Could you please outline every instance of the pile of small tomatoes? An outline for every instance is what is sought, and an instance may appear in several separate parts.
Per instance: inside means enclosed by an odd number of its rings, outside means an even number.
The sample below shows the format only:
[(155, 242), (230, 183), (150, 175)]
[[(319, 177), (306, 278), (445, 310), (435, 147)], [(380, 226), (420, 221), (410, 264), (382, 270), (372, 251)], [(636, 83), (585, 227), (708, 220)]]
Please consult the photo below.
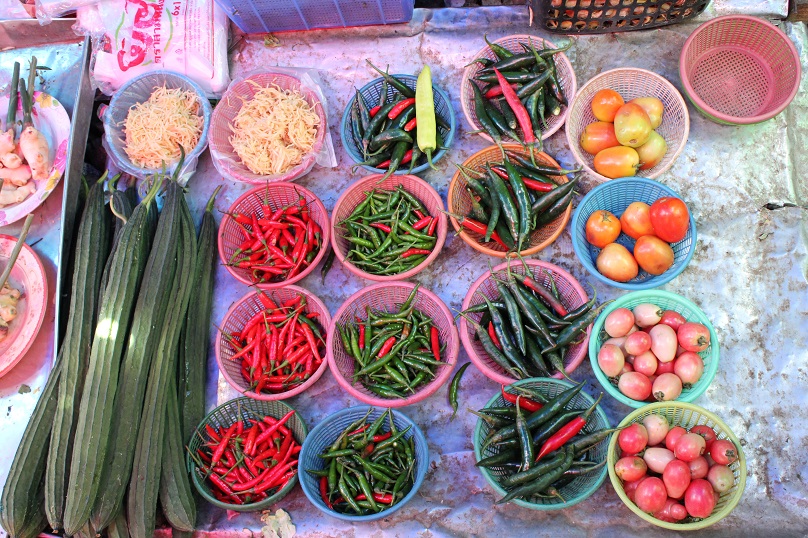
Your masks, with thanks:
[(652, 168), (661, 162), (667, 151), (667, 142), (656, 130), (661, 124), (665, 106), (657, 97), (642, 97), (625, 102), (619, 93), (611, 89), (603, 89), (596, 93), (591, 103), (591, 108), (597, 121), (586, 126), (581, 134), (580, 143), (582, 149), (594, 156), (594, 168), (596, 172), (609, 178), (634, 176), (638, 170), (646, 170)]
[(712, 514), (720, 497), (731, 490), (735, 482), (735, 476), (729, 466), (738, 459), (738, 449), (730, 439), (718, 439), (715, 431), (708, 425), (694, 425), (688, 430), (681, 426), (670, 426), (666, 418), (655, 413), (645, 417), (641, 423), (634, 423), (620, 432), (617, 440), (622, 457), (615, 463), (614, 472), (622, 480), (624, 492), (639, 509), (662, 521), (676, 522), (691, 518), (707, 518)]
[[(588, 219), (585, 227), (586, 239), (592, 245), (601, 249), (596, 261), (597, 270), (609, 279), (619, 282), (627, 282), (638, 276), (640, 268), (652, 275), (661, 275), (673, 265), (675, 256), (671, 245), (683, 240), (687, 234), (690, 224), (690, 216), (686, 203), (675, 197), (663, 197), (649, 205), (643, 202), (632, 202), (619, 218), (607, 210), (596, 210)], [(622, 233), (635, 240), (633, 254), (624, 246), (616, 242)]]

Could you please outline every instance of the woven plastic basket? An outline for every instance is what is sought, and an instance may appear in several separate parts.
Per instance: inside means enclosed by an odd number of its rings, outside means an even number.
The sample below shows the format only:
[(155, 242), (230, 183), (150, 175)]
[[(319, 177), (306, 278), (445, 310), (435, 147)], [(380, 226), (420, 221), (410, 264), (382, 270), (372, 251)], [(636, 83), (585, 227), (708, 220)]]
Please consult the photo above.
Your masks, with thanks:
[[(439, 161), (447, 152), (453, 142), (457, 130), (456, 117), (448, 94), (436, 85), (433, 84), (433, 96), (436, 114), (449, 123), (450, 129), (438, 126), (438, 132), (443, 140), (443, 144), (433, 156), (433, 163)], [(346, 107), (341, 121), (340, 134), (343, 146), (352, 160), (357, 164), (364, 161), (361, 141), (354, 138), (352, 127), (351, 110), (355, 105), (356, 97), (354, 93)], [(373, 80), (359, 90), (368, 104), (378, 104), (381, 94), (384, 79), (380, 77)], [(395, 77), (414, 90), (416, 85), (417, 76), (410, 75), (396, 74)], [(387, 102), (400, 95), (396, 89), (388, 85)], [(430, 167), (426, 162), (413, 168), (411, 173), (415, 174), (423, 172)], [(386, 170), (363, 165), (363, 168), (373, 173), (384, 174)], [(406, 164), (400, 167), (394, 174), (407, 174), (411, 165)]]
[(418, 289), (414, 304), (415, 309), (421, 311), (431, 318), (439, 333), (440, 346), (446, 346), (440, 360), (447, 365), (438, 367), (437, 374), (432, 381), (424, 385), (413, 394), (403, 399), (388, 399), (377, 396), (358, 382), (353, 382), (356, 361), (346, 352), (336, 327), (351, 322), (367, 319), (366, 306), (376, 310), (395, 311), (406, 299), (416, 284), (406, 282), (391, 282), (371, 285), (355, 293), (346, 300), (336, 313), (328, 330), (327, 345), (328, 362), (338, 384), (348, 393), (362, 402), (371, 405), (387, 407), (401, 407), (419, 402), (435, 393), (446, 383), (456, 363), (460, 345), (457, 329), (454, 325), (451, 313), (438, 296), (422, 287)]
[(283, 288), (249, 293), (231, 306), (220, 324), (215, 343), (215, 355), (219, 369), (229, 384), (244, 395), (255, 399), (269, 401), (287, 399), (303, 392), (317, 382), (327, 368), (327, 361), (323, 360), (321, 365), (308, 380), (292, 389), (281, 393), (257, 393), (251, 390), (241, 371), (241, 360), (230, 360), (235, 352), (224, 335), (242, 330), (246, 323), (257, 313), (265, 310), (260, 298), (262, 293), (278, 304), (301, 295), (305, 298), (307, 305), (301, 310), (304, 315), (314, 311), (318, 314), (314, 320), (320, 326), (322, 335), (329, 328), (331, 319), (325, 304), (315, 295), (306, 289), (292, 285), (288, 285)]
[[(630, 204), (637, 201), (643, 202), (649, 205), (660, 198), (668, 196), (680, 198), (676, 192), (656, 181), (637, 177), (627, 177), (609, 181), (594, 188), (580, 202), (573, 216), (571, 228), (572, 232), (573, 248), (578, 258), (590, 274), (602, 282), (622, 289), (637, 290), (656, 288), (676, 278), (690, 262), (695, 252), (697, 236), (695, 221), (691, 215), (689, 229), (685, 237), (680, 241), (671, 245), (674, 252), (674, 263), (665, 273), (655, 276), (640, 269), (638, 276), (626, 283), (618, 282), (604, 276), (597, 270), (596, 261), (601, 249), (590, 244), (586, 239), (586, 222), (592, 214), (599, 210), (607, 210), (619, 218)], [(616, 242), (633, 252), (635, 240), (622, 232)]]
[[(540, 498), (534, 503), (519, 499), (512, 501), (516, 505), (534, 510), (547, 511), (565, 509), (584, 501), (597, 491), (605, 480), (608, 470), (604, 467), (600, 470), (578, 477), (569, 484), (561, 488), (559, 492), (565, 501), (555, 498), (548, 499)], [(574, 386), (569, 381), (540, 378), (530, 378), (514, 383), (514, 386), (523, 386), (540, 391), (549, 399)], [(490, 426), (482, 420), (478, 419), (473, 436), (473, 441), (476, 461), (500, 453), (500, 448), (493, 446), (480, 450), (490, 431)], [(502, 467), (479, 467), (482, 474), (499, 498), (506, 495), (506, 490), (500, 486), (500, 478), (510, 474)], [(611, 427), (608, 418), (599, 404), (581, 434), (586, 434)], [(564, 410), (587, 409), (596, 401), (582, 390), (565, 406)], [(608, 437), (588, 451), (590, 461), (599, 463), (606, 460), (609, 441)], [(507, 406), (511, 407), (498, 391), (486, 404), (485, 408)]]
[[(331, 224), (331, 242), (337, 258), (348, 270), (359, 277), (382, 282), (406, 279), (415, 276), (436, 259), (444, 245), (448, 227), (442, 199), (435, 189), (425, 181), (415, 176), (409, 175), (391, 176), (379, 184), (382, 174), (373, 174), (357, 181), (348, 187), (337, 201), (332, 213)], [(438, 219), (436, 231), (437, 240), (431, 253), (417, 266), (407, 271), (392, 275), (376, 275), (362, 270), (346, 258), (351, 245), (344, 237), (344, 230), (341, 224), (365, 198), (372, 189), (393, 190), (399, 185), (423, 204), (429, 215)]]
[[(330, 240), (331, 226), (326, 208), (315, 194), (302, 186), (290, 183), (274, 183), (255, 188), (245, 193), (234, 202), (222, 219), (218, 234), (218, 248), (221, 262), (234, 277), (243, 283), (263, 289), (270, 289), (282, 287), (300, 281), (313, 271), (325, 255)], [(264, 214), (262, 204), (268, 201), (268, 205), (275, 211), (290, 204), (297, 203), (301, 197), (306, 200), (306, 204), (310, 209), (312, 218), (322, 230), (321, 247), (308, 267), (293, 277), (279, 282), (267, 282), (255, 284), (248, 269), (230, 265), (230, 259), (244, 240), (239, 224), (230, 215), (235, 213), (251, 215), (255, 213), (260, 218), (270, 216)]]
[(620, 428), (642, 421), (647, 415), (656, 414), (664, 416), (672, 426), (681, 426), (687, 429), (697, 425), (707, 425), (715, 431), (718, 439), (727, 439), (733, 442), (738, 451), (738, 460), (729, 466), (735, 477), (734, 485), (729, 491), (721, 495), (712, 514), (703, 520), (673, 523), (661, 521), (640, 510), (625, 494), (621, 481), (615, 473), (614, 466), (619, 458), (617, 443), (617, 435), (612, 435), (608, 448), (607, 466), (610, 480), (616, 492), (626, 506), (639, 517), (648, 522), (663, 528), (679, 531), (702, 530), (716, 523), (730, 514), (740, 501), (745, 488), (747, 472), (745, 455), (740, 441), (720, 418), (705, 409), (693, 404), (678, 402), (659, 402), (646, 406), (631, 413), (619, 424)]
[[(125, 122), (131, 107), (147, 101), (156, 88), (164, 86), (169, 89), (179, 89), (196, 93), (200, 106), (197, 114), (205, 118), (198, 142), (194, 148), (185, 148), (186, 156), (184, 169), (190, 169), (207, 146), (212, 110), (204, 91), (195, 82), (180, 74), (168, 71), (154, 71), (134, 78), (125, 84), (116, 92), (103, 116), (105, 138), (114, 160), (122, 171), (142, 179), (160, 172), (163, 169), (148, 169), (137, 166), (130, 160), (125, 151)], [(165, 166), (169, 174), (173, 173), (178, 163)]]
[[(197, 466), (190, 454), (195, 455), (202, 444), (212, 441), (204, 426), (209, 425), (216, 429), (222, 427), (226, 428), (239, 421), (251, 419), (260, 420), (267, 416), (280, 419), (293, 409), (283, 402), (258, 401), (247, 398), (236, 398), (216, 408), (207, 415), (197, 428), (192, 438), (187, 441), (189, 454), (186, 454), (186, 463), (196, 489), (203, 498), (210, 503), (222, 509), (240, 512), (248, 512), (264, 510), (285, 497), (297, 485), (298, 475), (294, 476), (284, 488), (268, 498), (256, 503), (238, 505), (221, 502), (213, 496), (211, 489), (208, 485), (203, 473)], [(307, 435), (307, 429), (305, 423), (299, 413), (295, 413), (286, 423), (298, 444), (303, 444)]]
[[(466, 67), (463, 75), (460, 92), (461, 107), (472, 130), (478, 130), (483, 138), (492, 143), (493, 139), (485, 133), (475, 113), (473, 104), (474, 94), (471, 81), (484, 66), (475, 62)], [(576, 94), (577, 83), (574, 71), (568, 57), (563, 53), (558, 53), (553, 56), (559, 84), (568, 104), (572, 102)], [(531, 43), (539, 50), (543, 47), (548, 48), (558, 48), (553, 43), (536, 36), (518, 34), (498, 39), (492, 42), (499, 45), (513, 52), (524, 53), (521, 43), (527, 44)], [(546, 126), (542, 128), (542, 139), (546, 139), (560, 129), (567, 117), (569, 106), (562, 104), (561, 115), (548, 117)], [(490, 47), (486, 46), (474, 55), (469, 61), (479, 58), (498, 59)], [(522, 132), (517, 130), (518, 134)]]
[(688, 321), (701, 323), (709, 329), (711, 342), (707, 349), (699, 353), (704, 363), (704, 371), (699, 381), (689, 388), (684, 389), (676, 402), (692, 402), (705, 392), (715, 377), (719, 364), (719, 341), (713, 325), (701, 309), (691, 301), (677, 294), (660, 290), (631, 292), (615, 300), (597, 318), (592, 329), (592, 335), (589, 341), (589, 356), (592, 368), (598, 381), (609, 394), (626, 405), (636, 408), (646, 406), (648, 402), (635, 400), (623, 395), (598, 366), (597, 356), (603, 344), (609, 337), (603, 328), (606, 317), (615, 310), (622, 307), (632, 310), (638, 305), (644, 303), (654, 304), (665, 310), (671, 310), (679, 313)]
[(679, 71), (687, 97), (700, 112), (713, 121), (730, 125), (753, 124), (771, 119), (785, 109), (797, 93), (801, 78), (800, 58), (795, 46), (788, 36), (770, 22), (751, 16), (732, 15), (713, 19), (699, 26), (687, 39), (680, 55)]
[[(550, 286), (550, 274), (555, 282), (560, 295), (562, 304), (570, 311), (586, 303), (588, 299), (587, 294), (574, 277), (565, 270), (555, 265), (537, 260), (527, 260), (526, 262), (532, 273), (534, 280), (549, 290)], [(509, 384), (517, 380), (505, 372), (503, 368), (491, 359), (475, 336), (475, 331), (462, 315), (458, 319), (459, 332), (464, 348), (475, 366), (487, 377), (500, 384)], [(487, 271), (472, 284), (464, 299), (461, 311), (484, 302), (483, 297), (487, 297), (492, 300), (500, 297), (490, 271)], [(586, 336), (582, 342), (568, 348), (563, 358), (565, 369), (568, 374), (574, 371), (583, 361), (587, 353), (587, 346), (591, 328), (587, 328)], [(525, 269), (521, 262), (510, 261), (511, 273), (525, 275)], [(508, 262), (493, 267), (493, 272), (501, 278), (506, 278)], [(470, 319), (479, 322), (483, 314), (469, 314)], [(553, 377), (559, 379), (563, 376), (557, 372)]]
[[(354, 516), (340, 513), (328, 508), (322, 500), (319, 491), (319, 479), (306, 471), (311, 470), (323, 470), (326, 461), (318, 456), (330, 447), (339, 436), (350, 424), (364, 417), (371, 410), (367, 418), (368, 422), (372, 422), (387, 410), (380, 408), (371, 408), (367, 406), (358, 406), (342, 410), (327, 417), (311, 431), (301, 449), (299, 463), (302, 487), (306, 496), (313, 505), (324, 513), (336, 518), (358, 523), (376, 520), (387, 517), (401, 508), (415, 496), (423, 482), (429, 467), (429, 453), (427, 441), (418, 425), (399, 410), (392, 410), (393, 422), (398, 431), (411, 426), (404, 438), (415, 438), (415, 473), (412, 487), (403, 499), (390, 508), (375, 514), (363, 516)], [(385, 421), (385, 432), (388, 427)]]
[[(530, 256), (536, 254), (553, 243), (563, 231), (572, 213), (572, 203), (569, 208), (561, 215), (554, 220), (531, 233), (528, 247), (520, 252), (521, 256)], [(471, 214), (471, 197), (467, 189), (467, 182), (458, 169), (454, 175), (448, 188), (448, 210), (450, 214), (466, 216)], [(483, 235), (462, 229), (456, 217), (449, 216), (453, 227), (463, 241), (476, 250), (484, 254), (504, 259), (508, 254), (503, 247), (492, 241), (485, 243)], [(500, 149), (496, 146), (491, 146), (474, 154), (464, 162), (462, 166), (485, 173), (485, 163), (502, 163), (502, 155)], [(537, 163), (553, 166), (560, 166), (555, 160), (545, 153), (533, 153)], [(519, 145), (513, 144), (503, 144), (504, 148), (527, 158), (530, 156), (529, 151)], [(569, 181), (566, 176), (551, 176), (552, 180), (559, 184), (563, 184)], [(511, 252), (510, 257), (516, 257), (516, 252)]]
[(619, 68), (604, 72), (592, 78), (581, 88), (571, 105), (566, 127), (567, 140), (576, 160), (583, 165), (588, 174), (598, 181), (606, 181), (610, 179), (599, 174), (593, 168), (594, 156), (580, 148), (580, 136), (587, 125), (597, 121), (591, 109), (592, 98), (600, 89), (611, 89), (617, 91), (626, 102), (639, 97), (656, 97), (662, 101), (664, 108), (661, 125), (655, 130), (666, 140), (667, 152), (661, 162), (642, 173), (646, 177), (654, 179), (670, 168), (685, 146), (689, 132), (690, 121), (686, 104), (682, 96), (672, 84), (662, 76), (647, 70), (635, 68)]
[[(313, 91), (302, 85), (301, 80), (291, 75), (267, 72), (253, 75), (243, 80), (231, 83), (213, 112), (209, 140), (212, 161), (219, 172), (230, 180), (260, 185), (270, 182), (285, 182), (292, 181), (308, 173), (315, 164), (316, 156), (322, 148), (328, 128), (326, 115), (322, 103)], [(254, 173), (244, 165), (234, 150), (229, 140), (232, 135), (231, 125), (245, 101), (251, 100), (258, 91), (274, 84), (283, 90), (295, 90), (300, 92), (309, 105), (314, 107), (315, 112), (319, 117), (319, 126), (314, 144), (310, 152), (302, 158), (302, 162), (281, 174), (273, 175), (260, 175)]]

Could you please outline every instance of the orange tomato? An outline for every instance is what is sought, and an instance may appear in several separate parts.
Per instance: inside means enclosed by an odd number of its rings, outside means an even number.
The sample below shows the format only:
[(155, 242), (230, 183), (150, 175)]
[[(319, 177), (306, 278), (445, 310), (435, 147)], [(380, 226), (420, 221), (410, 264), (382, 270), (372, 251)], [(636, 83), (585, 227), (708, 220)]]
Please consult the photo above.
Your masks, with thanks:
[(661, 275), (673, 265), (674, 259), (674, 253), (670, 245), (666, 242), (653, 235), (647, 235), (639, 237), (636, 242), (634, 248), (634, 257), (641, 268), (645, 271), (653, 275)]
[(652, 131), (647, 142), (636, 149), (639, 156), (640, 162), (639, 170), (644, 170), (652, 168), (661, 162), (667, 151), (667, 145), (665, 139), (655, 131)]
[(636, 148), (644, 144), (648, 139), (652, 130), (651, 121), (648, 115), (642, 107), (635, 103), (627, 103), (621, 107), (617, 112), (614, 119), (615, 133), (617, 139), (622, 145)]
[(603, 248), (597, 258), (596, 265), (599, 272), (608, 278), (620, 282), (627, 282), (637, 276), (639, 271), (638, 264), (630, 252), (623, 246), (617, 243), (611, 243)]
[(614, 127), (613, 123), (598, 121), (587, 125), (581, 135), (580, 142), (581, 148), (590, 154), (595, 155), (604, 149), (621, 145), (615, 135)]
[(608, 122), (613, 122), (616, 114), (619, 108), (625, 104), (624, 100), (618, 92), (610, 89), (602, 89), (597, 92), (592, 99), (591, 106), (593, 113), (599, 121)]
[(627, 208), (620, 217), (621, 228), (623, 233), (636, 240), (645, 235), (654, 235), (654, 229), (651, 223), (650, 212), (650, 206), (642, 202), (632, 202)]
[(664, 111), (664, 105), (661, 100), (655, 97), (640, 97), (628, 102), (640, 105), (647, 113), (651, 122), (652, 129), (656, 129), (662, 122), (662, 118)]
[(595, 171), (602, 175), (612, 179), (622, 177), (635, 176), (639, 163), (639, 156), (636, 150), (632, 148), (624, 146), (618, 146), (604, 149), (597, 153), (594, 159), (594, 167)]
[(595, 247), (602, 248), (609, 244), (614, 242), (619, 236), (621, 232), (621, 225), (619, 219), (607, 210), (598, 210), (591, 215), (586, 222), (585, 231), (587, 241)]

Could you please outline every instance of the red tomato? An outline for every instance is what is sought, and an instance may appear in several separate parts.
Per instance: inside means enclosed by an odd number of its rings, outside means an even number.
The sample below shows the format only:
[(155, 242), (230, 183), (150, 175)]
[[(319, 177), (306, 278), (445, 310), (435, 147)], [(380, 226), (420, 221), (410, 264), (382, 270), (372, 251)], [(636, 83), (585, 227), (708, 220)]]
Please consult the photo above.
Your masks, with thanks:
[(615, 147), (620, 145), (615, 135), (613, 123), (599, 121), (587, 125), (581, 135), (580, 142), (581, 149), (593, 155), (595, 155), (604, 149)]
[(604, 149), (595, 155), (594, 163), (593, 165), (596, 172), (608, 178), (630, 177), (635, 175), (639, 166), (639, 156), (636, 150), (630, 147), (622, 146), (617, 146)]
[[(704, 518), (709, 517), (712, 513), (716, 503), (712, 485), (707, 480), (701, 479), (696, 479), (691, 482), (686, 491), (684, 496), (686, 509), (690, 516), (696, 518)], [(638, 489), (638, 499), (639, 497), (639, 487)]]
[(637, 148), (637, 152), (640, 158), (640, 170), (646, 170), (654, 167), (662, 161), (667, 151), (667, 145), (665, 139), (655, 131), (652, 131), (647, 141), (641, 146)]
[(651, 205), (650, 212), (650, 221), (657, 237), (672, 244), (681, 241), (686, 236), (690, 223), (689, 221), (690, 217), (688, 209), (683, 201), (674, 197), (664, 197), (657, 200)]
[(709, 347), (711, 338), (709, 330), (705, 325), (694, 322), (686, 322), (680, 326), (677, 332), (677, 337), (679, 345), (687, 351), (694, 352), (700, 352), (705, 350)]
[(615, 464), (615, 473), (623, 482), (631, 482), (639, 480), (646, 475), (647, 467), (646, 463), (642, 458), (635, 456), (629, 456), (619, 459)]
[(710, 446), (709, 454), (716, 463), (722, 465), (729, 465), (738, 459), (738, 452), (735, 446), (731, 441), (723, 439), (717, 439)]
[(687, 430), (680, 426), (673, 426), (669, 431), (665, 439), (665, 445), (667, 449), (673, 451), (675, 448), (676, 443), (681, 436), (687, 433)]
[(716, 492), (723, 493), (730, 490), (734, 484), (735, 478), (733, 472), (728, 467), (721, 465), (715, 465), (709, 469), (707, 479), (711, 484)]
[(642, 107), (635, 103), (627, 103), (621, 107), (617, 112), (614, 119), (615, 134), (617, 139), (622, 145), (634, 148), (638, 148), (646, 143), (649, 139), (652, 132), (651, 121), (648, 115)]
[(708, 451), (712, 444), (717, 438), (715, 431), (710, 427), (706, 425), (698, 425), (690, 428), (690, 433), (698, 434), (704, 438), (706, 443), (706, 448)]
[(652, 513), (660, 510), (664, 507), (668, 497), (664, 483), (661, 479), (654, 477), (647, 477), (641, 481), (637, 487), (635, 494), (635, 503), (640, 510), (648, 513)]
[(709, 464), (707, 460), (703, 455), (693, 461), (687, 463), (691, 473), (691, 479), (693, 480), (706, 477), (708, 474), (709, 468)]
[(676, 499), (681, 499), (685, 492), (691, 481), (691, 473), (688, 464), (679, 460), (673, 460), (664, 469), (662, 477), (664, 483), (669, 497)]
[(618, 388), (620, 392), (629, 398), (640, 401), (647, 399), (652, 394), (652, 383), (646, 375), (636, 372), (629, 372), (621, 375), (618, 381)]
[(618, 443), (621, 449), (627, 453), (636, 454), (642, 451), (646, 448), (648, 439), (648, 434), (644, 425), (638, 423), (634, 423), (622, 430), (621, 430), (618, 436)]
[(607, 210), (597, 210), (587, 220), (585, 228), (587, 242), (598, 248), (603, 248), (607, 245), (614, 242), (619, 236), (621, 232), (621, 227), (619, 219)]
[(687, 433), (678, 438), (674, 446), (674, 453), (677, 459), (687, 462), (693, 461), (704, 453), (706, 446), (705, 438), (695, 433)]
[(641, 268), (652, 275), (661, 275), (673, 265), (674, 259), (674, 253), (669, 244), (655, 236), (649, 235), (639, 237), (636, 242), (634, 249), (634, 256)]
[(686, 318), (677, 312), (670, 310), (665, 310), (659, 323), (663, 324), (668, 325), (676, 331), (680, 326), (686, 322)]
[(642, 202), (632, 202), (627, 208), (620, 217), (621, 231), (636, 240), (642, 236), (649, 235), (655, 235), (655, 231), (650, 218), (650, 206)]
[(613, 122), (617, 112), (625, 103), (621, 95), (616, 91), (609, 89), (602, 89), (597, 92), (592, 99), (591, 106), (593, 113), (598, 120), (604, 122)]
[(596, 265), (599, 272), (608, 278), (620, 282), (627, 282), (636, 277), (639, 273), (637, 262), (628, 250), (623, 246), (617, 243), (612, 243), (605, 246), (599, 254), (596, 261)]

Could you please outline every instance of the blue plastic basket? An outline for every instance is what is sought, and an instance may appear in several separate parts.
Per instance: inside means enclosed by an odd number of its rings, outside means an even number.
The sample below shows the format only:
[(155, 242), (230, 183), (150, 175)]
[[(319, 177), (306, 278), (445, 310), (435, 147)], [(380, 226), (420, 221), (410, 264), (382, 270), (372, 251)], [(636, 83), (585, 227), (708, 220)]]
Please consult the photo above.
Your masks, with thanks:
[[(606, 210), (619, 217), (631, 203), (639, 201), (651, 205), (654, 201), (667, 196), (681, 198), (676, 192), (656, 181), (639, 177), (627, 177), (609, 181), (598, 186), (588, 193), (579, 204), (574, 214), (572, 224), (572, 237), (574, 251), (583, 265), (595, 278), (609, 285), (628, 290), (645, 290), (655, 288), (669, 282), (681, 273), (693, 257), (697, 238), (695, 221), (691, 214), (689, 231), (683, 240), (671, 245), (674, 252), (674, 263), (663, 275), (654, 276), (640, 269), (638, 276), (626, 283), (617, 282), (602, 275), (596, 268), (596, 260), (601, 249), (590, 244), (586, 239), (585, 229), (587, 220), (595, 211)], [(635, 240), (622, 233), (616, 241), (633, 253)]]
[(412, 425), (405, 438), (415, 437), (415, 453), (416, 467), (413, 487), (402, 500), (390, 508), (376, 514), (361, 516), (342, 514), (328, 508), (322, 500), (319, 491), (319, 479), (306, 471), (311, 470), (323, 470), (327, 461), (319, 457), (338, 437), (350, 424), (366, 415), (371, 410), (367, 419), (370, 423), (387, 410), (363, 405), (340, 411), (324, 419), (308, 434), (299, 455), (298, 473), (304, 493), (312, 504), (326, 514), (346, 521), (361, 522), (376, 520), (388, 516), (402, 507), (414, 497), (424, 481), (429, 465), (428, 445), (423, 433), (415, 423), (400, 411), (392, 410), (394, 425), (400, 430)]
[(409, 22), (412, 17), (415, 0), (246, 0), (237, 2), (233, 0), (216, 0), (234, 23), (245, 33), (258, 33), (386, 24)]
[[(454, 139), (457, 128), (456, 117), (449, 97), (444, 91), (433, 84), (433, 91), (436, 114), (448, 122), (450, 126), (448, 130), (439, 126), (438, 131), (443, 141), (443, 148), (433, 155), (433, 163), (437, 162), (446, 154)], [(351, 115), (351, 110), (356, 100), (355, 93), (347, 104), (341, 121), (340, 134), (343, 146), (353, 161), (359, 163), (364, 161), (361, 148), (361, 140), (356, 140), (353, 135)], [(370, 82), (359, 90), (368, 103), (378, 104), (384, 79), (380, 77)], [(394, 74), (395, 77), (414, 90), (418, 77), (411, 75)], [(401, 94), (394, 88), (389, 85), (387, 97), (388, 101)], [(411, 173), (416, 174), (424, 171), (429, 167), (428, 162), (414, 167)], [(374, 173), (384, 174), (388, 170), (375, 168), (368, 166), (361, 167)], [(409, 164), (400, 167), (395, 174), (407, 174), (409, 169)]]

